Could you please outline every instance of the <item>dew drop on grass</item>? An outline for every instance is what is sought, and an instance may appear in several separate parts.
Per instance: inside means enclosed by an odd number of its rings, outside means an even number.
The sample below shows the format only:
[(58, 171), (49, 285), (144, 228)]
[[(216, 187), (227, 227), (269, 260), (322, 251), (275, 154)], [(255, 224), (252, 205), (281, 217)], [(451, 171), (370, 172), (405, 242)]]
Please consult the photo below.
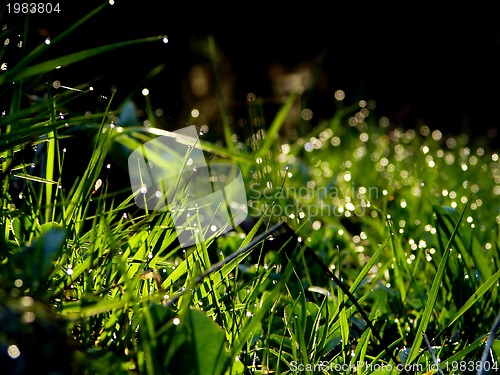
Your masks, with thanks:
[(21, 353), (19, 349), (16, 345), (12, 344), (7, 348), (7, 352), (9, 356), (13, 359), (17, 359), (20, 355)]
[(95, 182), (94, 190), (98, 190), (102, 185), (102, 181), (103, 180), (99, 179)]
[(180, 319), (177, 317), (175, 317), (172, 322), (174, 322), (172, 323), (176, 326), (180, 324)]

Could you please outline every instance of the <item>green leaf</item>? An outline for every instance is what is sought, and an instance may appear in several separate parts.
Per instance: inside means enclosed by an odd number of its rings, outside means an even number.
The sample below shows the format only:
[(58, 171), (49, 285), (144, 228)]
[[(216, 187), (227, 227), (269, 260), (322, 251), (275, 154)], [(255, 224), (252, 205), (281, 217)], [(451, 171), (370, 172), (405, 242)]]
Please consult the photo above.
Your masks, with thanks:
[[(226, 341), (224, 331), (213, 322), (204, 312), (194, 309), (190, 309), (181, 319), (180, 323), (175, 329), (173, 333), (173, 339), (170, 345), (167, 358), (171, 359), (164, 369), (165, 373), (182, 375), (191, 374), (195, 375), (223, 374), (229, 365), (229, 358), (226, 346)], [(161, 351), (158, 355), (164, 355)]]
[(417, 358), (423, 338), (421, 333), (425, 333), (428, 324), (431, 318), (441, 285), (444, 277), (444, 273), (447, 263), (449, 255), (451, 251), (451, 247), (459, 230), (459, 228), (467, 208), (467, 203), (458, 220), (445, 248), (445, 250), (440, 262), (431, 287), (424, 311), (421, 316), (416, 336), (406, 363), (410, 364)]
[(23, 281), (35, 288), (42, 284), (45, 280), (43, 279), (48, 276), (51, 269), (52, 264), (60, 254), (65, 243), (66, 235), (66, 231), (60, 227), (55, 223), (47, 223), (41, 226), (41, 235), (32, 242), (32, 244), (26, 247), (15, 256), (15, 262), (21, 274)]

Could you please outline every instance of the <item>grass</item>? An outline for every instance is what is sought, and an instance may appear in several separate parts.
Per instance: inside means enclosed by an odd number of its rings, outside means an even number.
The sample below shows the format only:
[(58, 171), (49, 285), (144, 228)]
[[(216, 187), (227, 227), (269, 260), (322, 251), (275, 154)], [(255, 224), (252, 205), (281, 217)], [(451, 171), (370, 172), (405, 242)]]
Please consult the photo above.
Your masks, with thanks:
[[(6, 373), (159, 374), (201, 374), (334, 373), (357, 374), (388, 373), (477, 373), (497, 366), (500, 349), (498, 326), (500, 168), (499, 155), (484, 139), (471, 143), (465, 134), (452, 136), (424, 126), (407, 129), (393, 127), (387, 118), (377, 117), (374, 103), (331, 99), (336, 115), (315, 123), (293, 114), (305, 108), (302, 94), (291, 94), (271, 119), (264, 116), (263, 101), (258, 97), (248, 102), (247, 133), (235, 138), (230, 106), (221, 99), (222, 123), (211, 125), (201, 144), (212, 158), (237, 164), (245, 177), (249, 215), (244, 224), (227, 234), (182, 250), (178, 245), (170, 213), (138, 209), (127, 186), (116, 189), (110, 175), (127, 153), (145, 141), (166, 133), (164, 129), (143, 126), (127, 109), (128, 102), (117, 103), (111, 95), (102, 111), (87, 116), (67, 109), (89, 92), (89, 83), (82, 83), (78, 90), (57, 90), (48, 76), (55, 66), (66, 65), (136, 43), (161, 42), (162, 36), (98, 47), (37, 64), (47, 46), (36, 47), (0, 75), (1, 110), (0, 127), (1, 196), (0, 201), (0, 362)], [(83, 168), (68, 162), (74, 137), (89, 137), (91, 150)], [(217, 67), (216, 41), (208, 41), (209, 60)], [(37, 89), (47, 95), (31, 104), (24, 97)], [(223, 142), (212, 141), (210, 132), (223, 125)], [(157, 124), (153, 112), (148, 110), (150, 124)], [(13, 30), (5, 29), (0, 36), (3, 41)], [(138, 106), (151, 106), (148, 95)], [(79, 22), (63, 35), (69, 38)], [(10, 51), (4, 46), (0, 58)], [(290, 121), (296, 131), (288, 131)]]

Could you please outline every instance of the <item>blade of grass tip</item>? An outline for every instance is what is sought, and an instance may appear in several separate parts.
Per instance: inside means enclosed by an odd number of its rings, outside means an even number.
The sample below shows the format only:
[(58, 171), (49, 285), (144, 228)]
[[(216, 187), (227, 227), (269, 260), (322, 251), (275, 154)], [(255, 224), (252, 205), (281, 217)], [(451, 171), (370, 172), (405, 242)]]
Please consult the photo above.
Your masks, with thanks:
[(213, 68), (219, 105), (219, 109), (221, 113), (221, 119), (222, 117), (224, 135), (226, 143), (226, 146), (231, 153), (235, 152), (234, 151), (234, 143), (232, 139), (232, 133), (226, 106), (223, 95), (222, 90), (221, 75), (218, 68), (217, 53), (216, 45), (213, 36), (208, 36), (208, 48), (210, 60)]
[(498, 314), (496, 319), (491, 329), (489, 334), (488, 339), (482, 353), (481, 360), (482, 366), (481, 364), (480, 369), (477, 373), (477, 375), (483, 375), (485, 370), (485, 364), (490, 353), (491, 348), (496, 335), (496, 332), (500, 326), (500, 314)]
[(140, 90), (144, 85), (145, 83), (149, 81), (160, 73), (166, 68), (166, 64), (165, 63), (161, 63), (144, 76), (142, 80), (137, 84), (134, 90), (130, 90), (129, 94), (124, 98), (119, 106), (120, 107), (121, 107), (127, 102), (133, 100), (134, 95), (138, 92), (142, 90)]
[(432, 315), (433, 310), (444, 275), (444, 273), (449, 255), (451, 250), (451, 247), (458, 232), (459, 228), (468, 206), (469, 201), (468, 199), (456, 224), (453, 232), (447, 243), (445, 250), (440, 262), (430, 290), (428, 299), (426, 304), (417, 329), (417, 334), (407, 359), (407, 364), (411, 364), (419, 355), (422, 338), (421, 333), (425, 332)]
[(269, 128), (265, 133), (262, 145), (257, 151), (255, 157), (257, 158), (265, 156), (271, 147), (276, 142), (276, 138), (288, 115), (294, 103), (297, 96), (297, 92), (292, 92), (289, 96), (285, 103), (280, 108), (277, 114), (273, 120)]
[(127, 47), (138, 44), (158, 41), (164, 38), (162, 36), (152, 36), (154, 37), (149, 37), (119, 42), (90, 49), (77, 52), (49, 60), (20, 70), (18, 69), (12, 69), (0, 76), (0, 85), (1, 85), (7, 82), (13, 82), (37, 75), (43, 74), (53, 70), (58, 66), (67, 66), (80, 61), (86, 60), (92, 57), (121, 48)]

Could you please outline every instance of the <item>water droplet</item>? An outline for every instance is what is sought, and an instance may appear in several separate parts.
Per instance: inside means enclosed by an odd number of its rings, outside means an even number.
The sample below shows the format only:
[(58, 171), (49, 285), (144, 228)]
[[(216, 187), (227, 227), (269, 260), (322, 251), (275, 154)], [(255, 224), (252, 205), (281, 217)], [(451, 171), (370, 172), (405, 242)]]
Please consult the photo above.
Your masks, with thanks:
[(164, 44), (165, 42), (165, 44), (168, 43), (168, 41), (169, 41), (167, 36), (164, 36), (162, 40)]
[(102, 185), (102, 180), (100, 179), (98, 179), (95, 184), (94, 189), (94, 190), (98, 190)]
[(46, 45), (50, 45), (51, 41), (51, 39), (50, 38), (46, 38), (45, 43)]
[(10, 345), (7, 350), (8, 355), (13, 359), (15, 359), (19, 357), (21, 353), (19, 349), (16, 345), (12, 344), (14, 345)]
[(174, 322), (172, 323), (176, 326), (180, 324), (180, 319), (177, 317), (175, 317), (172, 322)]

